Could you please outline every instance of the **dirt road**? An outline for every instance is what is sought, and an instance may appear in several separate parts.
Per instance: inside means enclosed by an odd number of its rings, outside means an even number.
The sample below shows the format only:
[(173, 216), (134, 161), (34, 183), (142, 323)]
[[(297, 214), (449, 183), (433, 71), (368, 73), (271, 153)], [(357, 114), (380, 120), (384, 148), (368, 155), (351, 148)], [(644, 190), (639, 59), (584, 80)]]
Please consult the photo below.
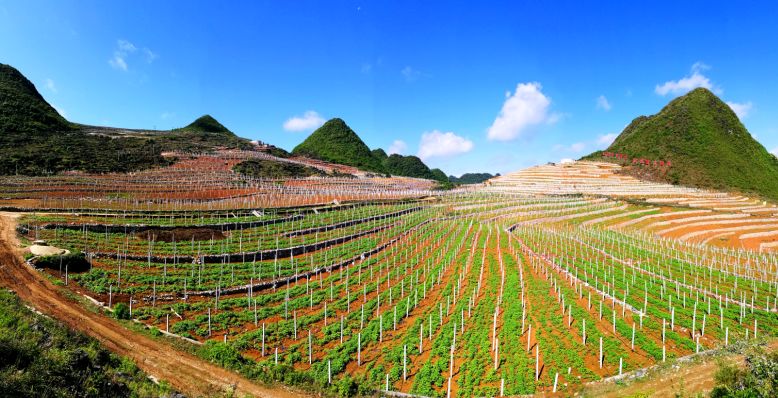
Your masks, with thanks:
[(18, 215), (11, 213), (0, 213), (0, 284), (15, 291), (20, 298), (42, 312), (57, 319), (73, 329), (81, 331), (100, 340), (106, 348), (120, 355), (130, 358), (146, 373), (160, 380), (165, 380), (175, 388), (188, 396), (221, 396), (228, 392), (233, 392), (239, 396), (274, 397), (300, 397), (301, 393), (279, 388), (275, 388), (258, 385), (238, 375), (160, 342), (128, 330), (110, 318), (94, 313), (66, 297), (61, 288), (54, 285), (24, 263), (20, 254), (15, 232), (15, 219)]

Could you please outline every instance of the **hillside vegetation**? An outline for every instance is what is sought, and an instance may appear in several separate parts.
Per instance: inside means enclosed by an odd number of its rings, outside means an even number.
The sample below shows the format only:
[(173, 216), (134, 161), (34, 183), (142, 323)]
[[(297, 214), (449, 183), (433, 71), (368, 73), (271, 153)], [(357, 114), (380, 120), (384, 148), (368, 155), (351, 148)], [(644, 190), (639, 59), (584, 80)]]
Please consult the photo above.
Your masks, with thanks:
[(363, 170), (381, 173), (385, 173), (386, 171), (380, 160), (373, 156), (370, 150), (355, 132), (340, 118), (335, 118), (328, 121), (316, 130), (305, 140), (293, 149), (291, 154), (356, 167)]
[(283, 178), (298, 177), (323, 176), (327, 174), (318, 169), (311, 167), (293, 163), (269, 160), (261, 159), (250, 159), (242, 162), (234, 166), (233, 170), (238, 173), (253, 177), (264, 178)]
[(200, 132), (221, 133), (228, 136), (234, 136), (234, 134), (228, 129), (210, 115), (203, 115), (185, 127), (175, 129), (172, 131), (183, 131)]
[(5, 290), (0, 290), (0, 396), (20, 397), (158, 397), (170, 394), (169, 388), (153, 384), (134, 364), (111, 353), (101, 346), (98, 341), (79, 333), (73, 332), (52, 320), (34, 313), (25, 307), (15, 295)]
[[(628, 160), (625, 172), (671, 183), (720, 190), (727, 190), (759, 195), (771, 199), (778, 199), (778, 160), (752, 137), (729, 106), (707, 89), (698, 88), (681, 97), (674, 99), (657, 114), (652, 116), (641, 116), (633, 120), (608, 148), (607, 152), (622, 153), (631, 158), (671, 161), (672, 167), (660, 169), (649, 166), (632, 166)], [(596, 152), (583, 159), (602, 160), (600, 152)]]
[(238, 137), (210, 116), (203, 116), (184, 128), (168, 131), (132, 130), (82, 125), (68, 122), (42, 97), (33, 84), (16, 69), (8, 65), (0, 64), (0, 175), (22, 174), (29, 175), (47, 175), (72, 170), (100, 173), (117, 172), (128, 172), (166, 165), (170, 162), (160, 155), (165, 151), (201, 152), (213, 150), (220, 147), (248, 149), (252, 147), (250, 141)]
[(361, 139), (342, 119), (336, 118), (330, 120), (314, 132), (304, 141), (292, 150), (292, 154), (355, 167), (367, 171), (402, 176), (429, 179), (448, 183), (448, 177), (438, 169), (432, 170), (418, 157), (411, 155), (404, 156), (399, 154), (387, 155), (383, 149), (375, 149), (371, 151)]
[(405, 156), (397, 154), (392, 154), (386, 158), (383, 164), (390, 174), (412, 177), (430, 179), (435, 179), (431, 171), (418, 157), (410, 155), (409, 156)]
[(9, 65), (0, 64), (0, 132), (26, 133), (44, 131), (68, 131), (74, 128), (56, 110), (43, 99), (32, 83), (17, 70)]
[(174, 129), (169, 132), (165, 132), (155, 137), (164, 151), (171, 151), (175, 150), (188, 152), (209, 151), (219, 147), (243, 149), (251, 149), (252, 145), (249, 140), (237, 136), (210, 115), (203, 115), (185, 127)]
[(452, 175), (448, 177), (451, 182), (457, 184), (476, 184), (481, 183), (496, 176), (499, 176), (499, 173), (493, 175), (489, 173), (466, 173), (458, 177)]

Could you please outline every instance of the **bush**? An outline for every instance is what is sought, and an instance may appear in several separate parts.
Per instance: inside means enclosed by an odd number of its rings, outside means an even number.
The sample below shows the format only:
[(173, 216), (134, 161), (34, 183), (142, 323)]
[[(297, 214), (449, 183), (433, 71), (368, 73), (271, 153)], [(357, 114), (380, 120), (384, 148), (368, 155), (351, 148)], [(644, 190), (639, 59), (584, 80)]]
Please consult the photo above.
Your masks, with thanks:
[(738, 397), (778, 397), (778, 352), (766, 353), (762, 348), (755, 348), (746, 354), (745, 362), (746, 368), (742, 369), (735, 365), (725, 363), (721, 363), (715, 377), (717, 385), (711, 392), (711, 398)]
[(36, 267), (60, 270), (60, 266), (63, 273), (66, 269), (70, 272), (83, 272), (89, 270), (91, 265), (86, 258), (85, 254), (81, 252), (76, 253), (71, 253), (63, 255), (55, 255), (39, 257), (35, 262)]
[(114, 306), (114, 316), (116, 319), (120, 319), (127, 320), (131, 318), (130, 310), (128, 305), (124, 303), (119, 303)]
[(203, 357), (212, 362), (228, 369), (240, 369), (248, 362), (235, 348), (228, 344), (217, 342), (211, 340), (201, 346), (201, 352)]

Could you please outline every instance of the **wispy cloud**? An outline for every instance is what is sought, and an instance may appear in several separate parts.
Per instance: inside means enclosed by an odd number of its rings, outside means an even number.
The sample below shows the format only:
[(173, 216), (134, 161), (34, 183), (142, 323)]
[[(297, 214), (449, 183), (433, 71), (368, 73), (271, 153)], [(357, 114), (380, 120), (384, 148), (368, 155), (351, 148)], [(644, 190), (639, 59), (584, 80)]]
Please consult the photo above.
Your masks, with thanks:
[(727, 105), (734, 111), (738, 118), (742, 119), (748, 116), (753, 106), (752, 102), (738, 103), (727, 101)]
[(387, 154), (391, 155), (392, 154), (400, 154), (400, 155), (404, 154), (407, 149), (407, 145), (404, 141), (400, 140), (394, 140), (387, 150)]
[[(139, 52), (139, 48), (131, 42), (123, 39), (118, 39), (112, 56), (108, 61), (109, 65), (118, 70), (125, 71), (125, 73), (129, 69), (127, 60)], [(147, 47), (142, 47), (140, 50), (141, 55), (146, 63), (152, 63), (159, 56)]]
[(423, 133), (421, 139), (417, 156), (423, 160), (435, 157), (448, 157), (466, 153), (472, 150), (474, 146), (473, 142), (452, 132), (443, 132), (436, 130)]
[(506, 92), (506, 99), (498, 115), (486, 134), (489, 140), (504, 141), (509, 141), (524, 135), (531, 126), (547, 123), (552, 124), (558, 121), (562, 115), (549, 113), (551, 99), (543, 94), (541, 84), (536, 82), (518, 84), (514, 93)]
[(691, 74), (673, 82), (672, 80), (655, 86), (655, 93), (659, 95), (665, 96), (669, 94), (678, 95), (684, 94), (696, 88), (703, 87), (719, 94), (723, 91), (714, 85), (709, 78), (702, 74), (703, 71), (710, 69), (709, 66), (701, 62), (697, 62), (691, 66)]
[(415, 69), (410, 66), (405, 66), (401, 71), (402, 76), (404, 77), (407, 82), (411, 82), (416, 80), (421, 76), (421, 72)]
[(51, 92), (56, 94), (58, 91), (54, 81), (50, 78), (47, 78), (45, 81), (45, 87)]
[(596, 108), (599, 109), (606, 111), (606, 112), (611, 110), (612, 106), (608, 100), (604, 95), (601, 95), (597, 98), (596, 103)]
[(294, 116), (286, 120), (283, 124), (284, 130), (292, 132), (311, 131), (323, 125), (325, 121), (316, 111), (308, 110), (301, 116)]

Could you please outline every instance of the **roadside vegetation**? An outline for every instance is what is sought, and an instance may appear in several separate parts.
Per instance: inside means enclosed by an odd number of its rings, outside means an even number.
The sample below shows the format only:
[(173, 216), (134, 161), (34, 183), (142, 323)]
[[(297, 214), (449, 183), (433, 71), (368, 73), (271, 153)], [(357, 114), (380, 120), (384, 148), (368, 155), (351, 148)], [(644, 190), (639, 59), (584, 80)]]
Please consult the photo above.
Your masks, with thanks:
[(70, 330), (47, 317), (38, 314), (25, 307), (14, 294), (6, 290), (0, 290), (0, 396), (19, 397), (149, 397), (171, 396), (175, 393), (165, 383), (155, 384), (129, 360), (114, 355), (101, 346), (97, 340)]

